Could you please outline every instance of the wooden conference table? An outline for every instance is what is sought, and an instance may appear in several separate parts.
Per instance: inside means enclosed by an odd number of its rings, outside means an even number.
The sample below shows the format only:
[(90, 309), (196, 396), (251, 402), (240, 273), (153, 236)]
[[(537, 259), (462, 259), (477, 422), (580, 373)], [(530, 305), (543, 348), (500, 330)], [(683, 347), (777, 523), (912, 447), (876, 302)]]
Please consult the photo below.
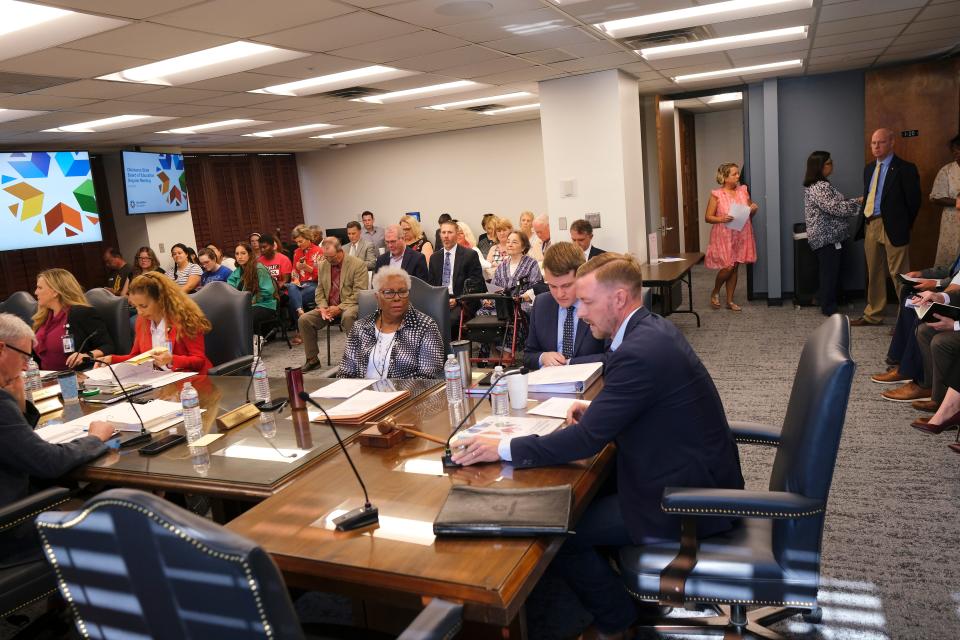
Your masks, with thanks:
[(692, 269), (705, 255), (700, 252), (688, 252), (677, 254), (683, 261), (665, 262), (654, 264), (642, 264), (641, 269), (644, 286), (661, 289), (661, 296), (668, 296), (673, 284), (678, 281), (684, 282), (687, 286), (688, 308), (672, 311), (672, 313), (688, 313), (695, 316), (699, 328), (701, 324), (700, 318), (693, 308), (692, 283)]

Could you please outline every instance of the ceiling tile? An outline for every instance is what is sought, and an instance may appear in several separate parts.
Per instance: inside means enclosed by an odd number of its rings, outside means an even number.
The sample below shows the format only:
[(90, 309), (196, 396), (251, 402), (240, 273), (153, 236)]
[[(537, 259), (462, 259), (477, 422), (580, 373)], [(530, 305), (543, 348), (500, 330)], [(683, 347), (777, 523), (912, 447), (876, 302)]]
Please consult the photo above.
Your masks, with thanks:
[(561, 8), (565, 11), (588, 23), (594, 23), (683, 8), (693, 5), (698, 3), (688, 0), (620, 0), (614, 3), (607, 0), (594, 0), (589, 2), (563, 3)]
[[(178, 88), (191, 89), (199, 89), (228, 92), (239, 91), (248, 91), (287, 82), (290, 78), (247, 72), (241, 72), (233, 74), (182, 85)], [(124, 83), (111, 83), (115, 85)]]
[(915, 8), (903, 11), (899, 11), (828, 22), (820, 22), (816, 27), (816, 36), (831, 35), (878, 28), (896, 25), (902, 25), (907, 23), (918, 13)]
[(515, 57), (503, 56), (498, 59), (485, 61), (438, 70), (436, 73), (454, 78), (471, 79), (477, 77), (521, 69), (527, 68), (531, 66), (530, 62)]
[(399, 68), (427, 72), (435, 71), (442, 68), (470, 64), (498, 58), (504, 54), (474, 45), (461, 47), (394, 61), (391, 65)]
[(36, 95), (47, 95), (94, 99), (98, 100), (120, 98), (152, 91), (155, 87), (135, 84), (97, 80), (79, 80), (77, 81), (31, 92)]
[(960, 15), (960, 2), (953, 1), (948, 3), (928, 6), (917, 16), (917, 20), (928, 20), (949, 17)]
[(230, 93), (224, 95), (197, 100), (189, 101), (193, 104), (226, 107), (238, 107), (255, 106), (273, 102), (276, 96), (271, 96), (263, 94), (243, 93)]
[(878, 54), (894, 41), (891, 37), (884, 39), (873, 40), (862, 42), (856, 42), (843, 45), (838, 45), (827, 47), (816, 47), (812, 49), (810, 55), (811, 59), (860, 51), (876, 51)]
[(152, 20), (158, 23), (225, 35), (237, 38), (248, 38), (327, 19), (353, 11), (351, 7), (329, 0), (284, 0), (281, 11), (276, 4), (259, 0), (215, 0), (162, 15)]
[(84, 98), (78, 98), (55, 96), (45, 96), (29, 94), (12, 96), (0, 98), (0, 108), (32, 110), (51, 110), (53, 111), (67, 109), (84, 105), (90, 104), (97, 101)]
[(569, 28), (543, 34), (524, 36), (516, 36), (484, 43), (488, 47), (507, 53), (515, 54), (526, 53), (543, 49), (554, 48), (562, 48), (567, 45), (590, 43), (598, 41), (600, 37), (589, 34), (584, 30), (579, 28)]
[(438, 32), (425, 30), (417, 32), (344, 48), (329, 50), (334, 55), (375, 63), (387, 63), (397, 60), (461, 47), (468, 44), (464, 41)]
[(918, 8), (926, 4), (927, 0), (853, 0), (853, 1), (822, 6), (820, 13), (820, 21), (825, 22), (860, 17), (872, 14), (878, 14), (897, 11), (909, 8)]
[(376, 12), (384, 15), (430, 28), (476, 20), (487, 19), (506, 14), (511, 14), (539, 9), (543, 6), (539, 0), (486, 0), (482, 2), (452, 2), (448, 0), (414, 0), (377, 8)]
[(569, 75), (561, 70), (545, 66), (535, 66), (527, 69), (523, 69), (474, 78), (475, 81), (493, 85), (505, 85), (519, 82), (534, 81), (539, 81)]
[(950, 28), (960, 31), (960, 15), (956, 16), (951, 16), (933, 20), (917, 21), (912, 23), (905, 28), (903, 34), (910, 34), (941, 30), (945, 28)]
[(278, 46), (315, 52), (328, 51), (363, 44), (418, 31), (420, 27), (372, 14), (358, 11), (322, 21), (257, 37), (257, 41)]
[(171, 103), (186, 103), (209, 98), (230, 95), (226, 92), (205, 90), (201, 89), (190, 89), (178, 87), (166, 87), (145, 93), (139, 95), (137, 99), (146, 102)]
[(715, 53), (706, 53), (694, 55), (643, 61), (647, 69), (664, 70), (673, 70), (695, 66), (703, 66), (707, 67), (716, 66), (719, 61), (726, 62), (730, 59), (727, 56), (719, 55)]
[(945, 28), (940, 30), (901, 35), (892, 43), (896, 46), (915, 43), (922, 43), (936, 41), (954, 39), (960, 46), (960, 39), (955, 28)]
[(891, 26), (851, 32), (833, 35), (817, 35), (814, 41), (814, 47), (821, 47), (839, 45), (848, 43), (868, 41), (875, 38), (890, 38), (899, 34), (903, 28), (901, 24)]
[(474, 42), (481, 42), (500, 39), (516, 35), (529, 35), (549, 32), (559, 29), (575, 26), (576, 23), (566, 18), (553, 8), (545, 7), (531, 11), (501, 15), (479, 20), (436, 27), (440, 31)]
[(915, 52), (920, 56), (941, 53), (957, 46), (956, 36), (950, 38), (926, 41), (922, 42), (905, 44), (901, 45), (895, 44), (889, 47), (884, 53), (889, 54), (907, 52)]
[(799, 41), (728, 50), (727, 55), (737, 64), (745, 60), (755, 60), (763, 58), (767, 58), (780, 60), (806, 57), (806, 54), (810, 47), (810, 43), (807, 40)]
[(45, 0), (45, 4), (87, 12), (104, 14), (134, 19), (144, 19), (190, 5), (201, 4), (203, 0), (164, 0), (160, 3), (156, 0)]
[(520, 57), (538, 64), (547, 64), (576, 58), (576, 56), (560, 49), (545, 49), (543, 50), (520, 54)]
[(302, 58), (258, 68), (256, 72), (261, 74), (278, 77), (278, 79), (271, 80), (266, 86), (288, 82), (292, 79), (304, 79), (361, 68), (370, 64), (355, 60), (350, 60), (326, 54), (317, 53)]
[(560, 70), (573, 73), (598, 70), (603, 69), (615, 68), (622, 64), (628, 64), (637, 60), (638, 56), (633, 53), (622, 52), (586, 58), (581, 58), (569, 61), (556, 63), (551, 66)]
[(14, 71), (20, 73), (30, 73), (42, 75), (53, 75), (80, 78), (91, 78), (150, 63), (151, 60), (118, 56), (59, 48), (52, 48), (0, 62), (0, 71)]
[(232, 41), (228, 38), (148, 23), (138, 23), (93, 36), (72, 41), (61, 46), (67, 48), (123, 56), (135, 51), (139, 57), (157, 60), (173, 57), (226, 44)]
[(559, 50), (577, 57), (590, 57), (613, 53), (617, 53), (626, 51), (626, 49), (606, 40), (599, 41), (565, 45)]
[(802, 10), (712, 24), (709, 28), (717, 37), (721, 37), (781, 28), (813, 24), (816, 16), (815, 8)]

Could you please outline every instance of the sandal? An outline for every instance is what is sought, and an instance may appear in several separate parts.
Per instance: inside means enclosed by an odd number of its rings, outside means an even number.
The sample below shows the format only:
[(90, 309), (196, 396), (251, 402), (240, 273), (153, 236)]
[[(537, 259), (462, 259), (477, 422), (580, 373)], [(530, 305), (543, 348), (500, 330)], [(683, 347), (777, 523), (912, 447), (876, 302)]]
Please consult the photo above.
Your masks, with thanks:
[(721, 307), (719, 299), (719, 294), (711, 295), (710, 300), (710, 304), (713, 309), (720, 309)]
[(728, 302), (726, 306), (729, 310), (737, 312), (741, 312), (742, 311), (742, 307), (732, 302)]

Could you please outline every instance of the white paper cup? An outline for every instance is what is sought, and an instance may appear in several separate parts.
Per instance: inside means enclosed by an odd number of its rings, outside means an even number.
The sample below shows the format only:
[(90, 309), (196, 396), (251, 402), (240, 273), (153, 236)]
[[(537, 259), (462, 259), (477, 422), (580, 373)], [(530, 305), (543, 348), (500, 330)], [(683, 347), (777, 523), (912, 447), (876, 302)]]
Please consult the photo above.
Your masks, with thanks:
[(528, 399), (528, 375), (513, 375), (506, 378), (510, 407), (516, 410), (526, 410)]

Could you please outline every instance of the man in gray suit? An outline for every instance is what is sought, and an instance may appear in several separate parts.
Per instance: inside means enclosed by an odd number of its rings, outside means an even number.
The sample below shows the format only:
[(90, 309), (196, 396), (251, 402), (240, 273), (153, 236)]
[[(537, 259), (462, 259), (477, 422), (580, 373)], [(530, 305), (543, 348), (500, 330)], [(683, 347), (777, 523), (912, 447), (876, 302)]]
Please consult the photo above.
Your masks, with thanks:
[(355, 221), (349, 221), (346, 226), (349, 242), (344, 248), (345, 254), (358, 258), (364, 262), (368, 271), (372, 271), (375, 267), (378, 255), (378, 251), (366, 240), (361, 237), (361, 227), (359, 223)]

